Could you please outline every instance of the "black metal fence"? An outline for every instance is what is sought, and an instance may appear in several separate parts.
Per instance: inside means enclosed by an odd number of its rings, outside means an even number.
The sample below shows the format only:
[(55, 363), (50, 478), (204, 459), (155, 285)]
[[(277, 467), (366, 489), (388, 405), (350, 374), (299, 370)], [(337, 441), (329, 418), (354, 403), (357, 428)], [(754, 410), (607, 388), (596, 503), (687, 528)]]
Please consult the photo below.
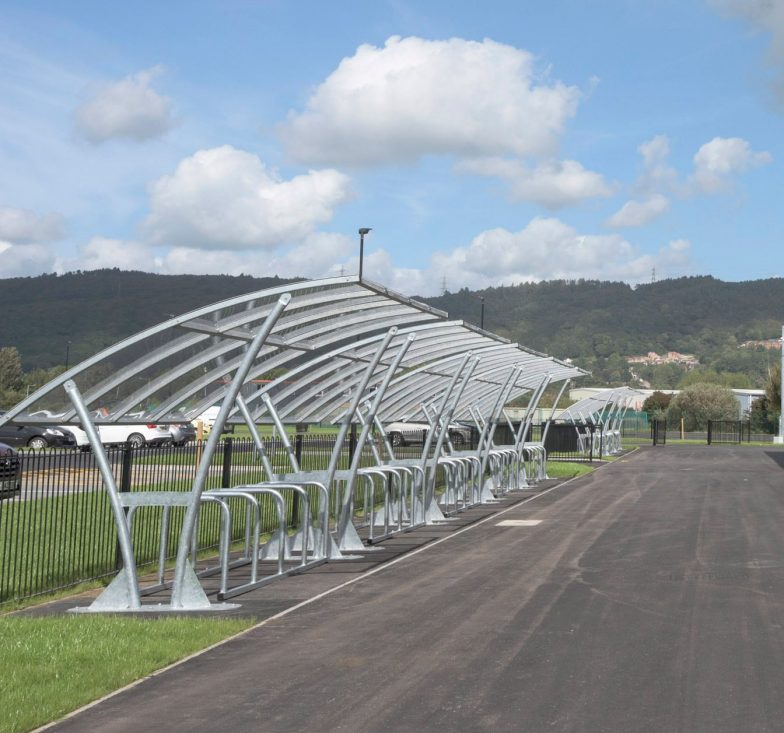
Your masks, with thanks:
[[(116, 531), (107, 495), (93, 453), (74, 450), (23, 451), (22, 455), (22, 493), (0, 501), (0, 605), (114, 575), (120, 562)], [(132, 449), (129, 445), (106, 450), (120, 492), (160, 490), (187, 491), (192, 487), (203, 444)], [(265, 479), (260, 458), (252, 441), (227, 438), (218, 447), (208, 474), (206, 489), (257, 483)], [(134, 515), (132, 533), (135, 555), (142, 570), (152, 571), (159, 558), (162, 517), (161, 507), (143, 507)], [(293, 449), (303, 471), (326, 469), (335, 444), (336, 434), (299, 433), (292, 438)], [(602, 457), (594, 451), (581, 454), (575, 426), (552, 424), (547, 436), (547, 449), (552, 460), (591, 460)], [(219, 507), (209, 504), (201, 509), (197, 549), (205, 552), (217, 547), (220, 529)], [(264, 438), (268, 456), (274, 471), (290, 472), (284, 444), (278, 439)], [(183, 509), (172, 507), (165, 555), (171, 559), (176, 554)], [(338, 469), (348, 468), (356, 450), (356, 433), (351, 433), (341, 453)], [(397, 458), (420, 457), (423, 444), (414, 441), (394, 447)], [(262, 502), (265, 526), (270, 529), (275, 525), (274, 506)], [(241, 540), (244, 532), (243, 512), (232, 512), (238, 523), (233, 529), (234, 540)], [(508, 426), (500, 426), (496, 436), (496, 444), (513, 443)], [(374, 457), (369, 443), (361, 455), (361, 465), (373, 465)], [(459, 448), (475, 448), (478, 435), (475, 430)], [(533, 426), (528, 439), (540, 441), (543, 425)], [(297, 505), (288, 506), (290, 522), (297, 518)]]
[(651, 437), (653, 445), (666, 445), (667, 439), (667, 421), (666, 420), (655, 420), (650, 423)]
[(707, 444), (720, 443), (730, 443), (739, 444), (745, 441), (751, 442), (751, 421), (728, 421), (730, 420), (717, 421), (709, 420), (707, 428)]

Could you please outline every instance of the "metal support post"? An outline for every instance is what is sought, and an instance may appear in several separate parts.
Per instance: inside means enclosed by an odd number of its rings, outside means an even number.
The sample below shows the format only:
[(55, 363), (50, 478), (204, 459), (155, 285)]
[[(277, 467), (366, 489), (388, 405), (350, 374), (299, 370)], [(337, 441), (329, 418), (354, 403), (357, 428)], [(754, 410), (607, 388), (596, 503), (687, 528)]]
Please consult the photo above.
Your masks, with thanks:
[(285, 292), (277, 301), (249, 345), (223, 400), (198, 466), (180, 536), (175, 568), (171, 599), (171, 608), (179, 610), (195, 609), (209, 607), (209, 602), (195, 575), (189, 559), (189, 553), (195, 530), (199, 509), (201, 496), (205, 488), (211, 462), (230, 412), (234, 407), (236, 399), (251, 367), (264, 343), (291, 299), (291, 295)]
[[(375, 396), (358, 439), (356, 451), (351, 463), (349, 478), (346, 485), (338, 523), (338, 545), (340, 549), (345, 549), (344, 542), (351, 520), (352, 495), (356, 482), (357, 471), (360, 466), (363, 447), (373, 424), (373, 420), (380, 405), (387, 387), (409, 347), (416, 337), (414, 332), (405, 339), (387, 370), (381, 385), (377, 388)], [(359, 403), (357, 403), (348, 419), (353, 419), (353, 415), (358, 411)]]

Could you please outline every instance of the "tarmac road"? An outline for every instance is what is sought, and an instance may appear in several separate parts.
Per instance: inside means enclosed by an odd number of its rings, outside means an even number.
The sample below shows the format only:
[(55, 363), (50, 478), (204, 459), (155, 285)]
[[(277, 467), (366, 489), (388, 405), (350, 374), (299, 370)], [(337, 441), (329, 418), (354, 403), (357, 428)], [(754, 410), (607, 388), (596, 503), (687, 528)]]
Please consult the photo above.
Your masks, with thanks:
[[(494, 731), (610, 733), (760, 733), (784, 729), (784, 452), (724, 446), (649, 448), (433, 544), (376, 572), (103, 702), (54, 727), (56, 731), (239, 733), (314, 731), (411, 732)], [(285, 599), (288, 579), (255, 592)], [(498, 526), (504, 520), (539, 520), (534, 526)]]

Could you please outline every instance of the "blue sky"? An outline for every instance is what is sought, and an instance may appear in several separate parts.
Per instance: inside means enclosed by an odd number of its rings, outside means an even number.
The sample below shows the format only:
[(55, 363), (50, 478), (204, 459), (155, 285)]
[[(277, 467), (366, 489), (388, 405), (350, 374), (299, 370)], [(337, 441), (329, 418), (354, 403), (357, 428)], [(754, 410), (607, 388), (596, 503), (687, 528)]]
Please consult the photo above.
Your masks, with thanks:
[(0, 3), (0, 277), (111, 267), (169, 273), (220, 273), (316, 277), (357, 271), (358, 226), (374, 228), (366, 243), (366, 275), (403, 292), (423, 294), (544, 279), (584, 277), (642, 282), (697, 273), (734, 281), (784, 275), (780, 199), (784, 102), (784, 0), (466, 2), (226, 0), (222, 2), (44, 2)]

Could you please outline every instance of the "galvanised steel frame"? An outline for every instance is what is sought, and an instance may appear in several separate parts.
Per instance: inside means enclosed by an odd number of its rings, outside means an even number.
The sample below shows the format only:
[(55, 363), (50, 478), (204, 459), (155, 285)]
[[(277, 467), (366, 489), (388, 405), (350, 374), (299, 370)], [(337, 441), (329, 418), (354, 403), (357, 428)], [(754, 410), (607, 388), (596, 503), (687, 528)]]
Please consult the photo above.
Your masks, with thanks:
[[(277, 577), (342, 555), (342, 551), (367, 551), (352, 522), (356, 486), (369, 508), (369, 534), (374, 541), (421, 524), (445, 520), (434, 498), (438, 465), (447, 469), (455, 507), (494, 498), (482, 484), (493, 451), (492, 436), (505, 402), (546, 382), (556, 382), (582, 375), (583, 371), (460, 321), (449, 321), (444, 313), (354, 276), (287, 285), (232, 298), (169, 320), (118, 343), (64, 373), (10, 410), (2, 421), (80, 424), (88, 434), (113, 508), (124, 568), (89, 611), (181, 611), (213, 608), (194, 572), (191, 555), (200, 506), (205, 502), (219, 505), (226, 530), (220, 540), (221, 601), (270, 580), (258, 576), (258, 560), (277, 559)], [(103, 424), (170, 423), (193, 419), (214, 403), (221, 405), (190, 492), (141, 492), (120, 495), (100, 441), (98, 426)], [(143, 605), (136, 576), (129, 522), (135, 512), (147, 506), (186, 507), (168, 605)], [(284, 423), (338, 422), (340, 430), (326, 471), (302, 472), (290, 444), (286, 444), (291, 470), (280, 474), (272, 469), (256, 424), (272, 423), (286, 442)], [(268, 481), (205, 491), (207, 473), (226, 423), (246, 422), (255, 441)], [(433, 424), (419, 461), (398, 461), (386, 439), (388, 459), (375, 468), (361, 467), (362, 447), (387, 420), (409, 419), (420, 412)], [(249, 520), (244, 561), (252, 566), (250, 580), (232, 588), (227, 587), (229, 556), (230, 499), (244, 502)], [(485, 421), (484, 433), (475, 456), (447, 455), (449, 421), (473, 414)], [(258, 549), (258, 496), (270, 496), (278, 508), (278, 534), (266, 549)], [(290, 540), (283, 529), (284, 491), (299, 495), (303, 509), (298, 533)], [(351, 425), (362, 426), (349, 469), (337, 469)], [(382, 486), (384, 511), (381, 521), (375, 507), (376, 486)], [(310, 495), (317, 496), (316, 521), (311, 522)], [(298, 565), (287, 569), (283, 563), (298, 559)], [(374, 534), (374, 526), (384, 526), (381, 536)]]
[[(584, 398), (562, 411), (561, 418), (573, 423), (578, 437), (578, 445), (583, 453), (588, 453), (588, 441), (592, 441), (591, 448), (595, 453), (599, 439), (606, 440), (606, 453), (614, 454), (621, 451), (621, 427), (628, 408), (642, 393), (629, 387), (622, 387), (602, 391)], [(601, 433), (596, 432), (596, 427), (601, 427)]]

